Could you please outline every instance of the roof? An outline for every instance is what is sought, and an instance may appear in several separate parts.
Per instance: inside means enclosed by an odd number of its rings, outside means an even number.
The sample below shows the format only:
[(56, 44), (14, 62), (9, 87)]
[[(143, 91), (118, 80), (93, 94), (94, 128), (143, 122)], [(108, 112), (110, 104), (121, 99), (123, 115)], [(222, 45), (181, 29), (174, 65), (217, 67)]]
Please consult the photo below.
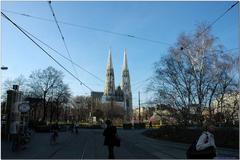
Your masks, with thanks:
[(102, 98), (102, 97), (104, 93), (103, 92), (99, 92), (93, 91), (91, 93), (91, 97), (94, 98)]

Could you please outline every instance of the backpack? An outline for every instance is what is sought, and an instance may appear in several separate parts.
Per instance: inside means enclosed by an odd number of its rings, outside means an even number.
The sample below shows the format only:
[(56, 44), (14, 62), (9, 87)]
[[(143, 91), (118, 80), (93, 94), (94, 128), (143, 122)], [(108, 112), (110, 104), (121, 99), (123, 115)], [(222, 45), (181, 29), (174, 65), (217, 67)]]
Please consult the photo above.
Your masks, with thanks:
[[(212, 146), (208, 147), (203, 150), (197, 151), (196, 148), (197, 143), (199, 138), (193, 142), (188, 149), (186, 153), (187, 159), (199, 159), (210, 158), (208, 159), (216, 157), (216, 151), (214, 147)], [(205, 133), (207, 135), (206, 144), (208, 141), (208, 137), (207, 133)]]

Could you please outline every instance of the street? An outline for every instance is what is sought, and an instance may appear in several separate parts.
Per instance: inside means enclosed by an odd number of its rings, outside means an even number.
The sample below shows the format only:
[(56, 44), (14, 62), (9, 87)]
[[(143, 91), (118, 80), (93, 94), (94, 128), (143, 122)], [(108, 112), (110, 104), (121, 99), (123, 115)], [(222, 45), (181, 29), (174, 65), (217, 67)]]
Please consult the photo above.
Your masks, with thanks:
[[(58, 143), (54, 145), (50, 145), (50, 133), (35, 133), (32, 135), (32, 139), (25, 150), (14, 152), (11, 151), (11, 147), (10, 143), (4, 140), (1, 143), (1, 151), (2, 149), (1, 155), (3, 159), (9, 158), (14, 159), (18, 158), (21, 159), (34, 159), (38, 158), (45, 159), (104, 159), (108, 158), (107, 147), (103, 145), (104, 138), (102, 135), (103, 129), (81, 129), (77, 135), (73, 133), (67, 132), (60, 132), (58, 140)], [(114, 148), (115, 154), (116, 159), (154, 159), (181, 158), (185, 158), (185, 154), (187, 147), (188, 149), (189, 144), (176, 143), (167, 141), (157, 140), (145, 137), (140, 133), (144, 130), (126, 130), (118, 129), (118, 133), (121, 138), (121, 146)], [(227, 149), (223, 148), (218, 148), (218, 155), (229, 155), (239, 157), (238, 150)]]

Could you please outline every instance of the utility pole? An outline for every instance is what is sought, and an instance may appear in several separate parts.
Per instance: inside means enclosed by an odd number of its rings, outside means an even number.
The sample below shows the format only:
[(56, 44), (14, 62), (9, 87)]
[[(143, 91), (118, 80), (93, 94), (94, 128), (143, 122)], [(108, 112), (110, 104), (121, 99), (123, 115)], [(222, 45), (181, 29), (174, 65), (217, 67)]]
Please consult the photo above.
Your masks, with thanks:
[(113, 97), (111, 95), (111, 104), (110, 115), (110, 119), (112, 122), (113, 118)]
[[(53, 88), (52, 90), (51, 102), (51, 106), (50, 119), (50, 125), (52, 125), (53, 111)], [(58, 110), (57, 113), (58, 115)]]
[(126, 101), (125, 95), (125, 93), (123, 97), (124, 99), (124, 119), (123, 120), (125, 124), (127, 121), (127, 114), (126, 103), (125, 99)]
[(139, 124), (140, 122), (140, 118), (141, 120), (140, 113), (140, 90), (138, 93), (139, 106)]

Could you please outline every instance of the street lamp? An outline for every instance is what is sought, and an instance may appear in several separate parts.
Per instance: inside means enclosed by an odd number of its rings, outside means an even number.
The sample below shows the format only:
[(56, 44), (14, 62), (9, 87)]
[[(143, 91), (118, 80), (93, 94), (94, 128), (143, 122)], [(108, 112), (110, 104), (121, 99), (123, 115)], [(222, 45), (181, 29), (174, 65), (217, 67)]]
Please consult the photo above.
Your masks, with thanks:
[(138, 116), (139, 120), (139, 124), (141, 119), (140, 110), (140, 90), (138, 93), (139, 106), (139, 114)]
[[(9, 68), (3, 65), (1, 66), (1, 70), (7, 70)], [(1, 91), (2, 93), (2, 88)], [(2, 75), (1, 74), (1, 76), (2, 76)], [(2, 99), (1, 100), (2, 102)]]
[(7, 70), (9, 68), (7, 66), (3, 66), (2, 65), (1, 70)]

